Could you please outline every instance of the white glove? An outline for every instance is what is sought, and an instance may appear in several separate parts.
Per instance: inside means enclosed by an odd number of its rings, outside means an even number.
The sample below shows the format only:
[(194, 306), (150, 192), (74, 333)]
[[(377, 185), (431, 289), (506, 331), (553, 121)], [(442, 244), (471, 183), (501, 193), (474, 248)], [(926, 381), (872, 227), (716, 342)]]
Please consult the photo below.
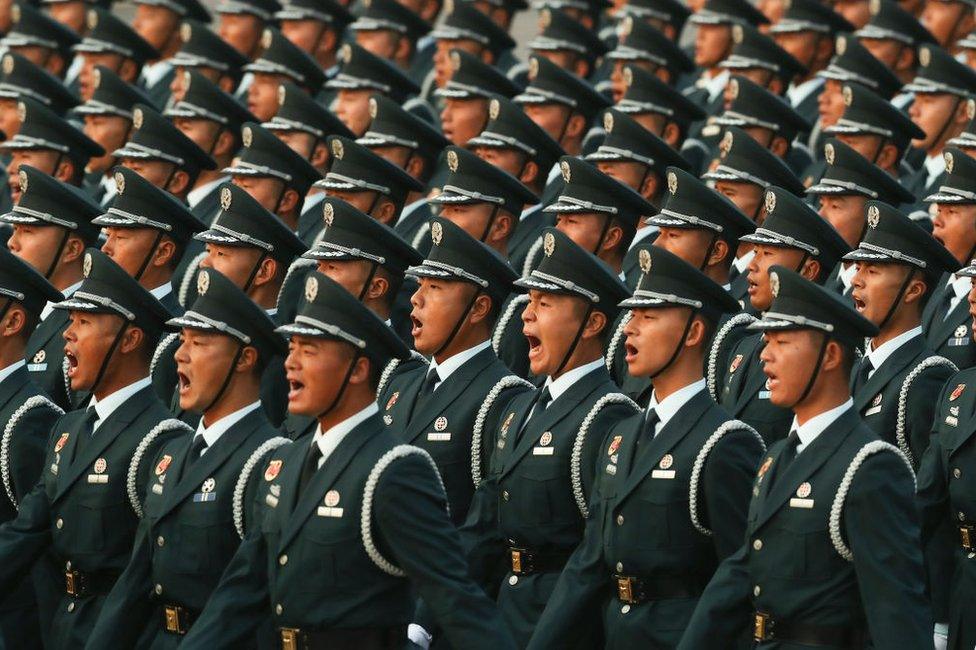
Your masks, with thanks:
[(947, 643), (948, 623), (936, 623), (934, 630), (934, 646), (935, 650), (947, 650)]
[[(407, 633), (408, 639), (418, 646), (425, 650), (429, 650), (430, 644), (432, 640), (432, 636), (425, 629), (419, 625), (412, 623), (408, 625)], [(945, 640), (943, 640), (943, 645), (936, 650), (945, 650)]]

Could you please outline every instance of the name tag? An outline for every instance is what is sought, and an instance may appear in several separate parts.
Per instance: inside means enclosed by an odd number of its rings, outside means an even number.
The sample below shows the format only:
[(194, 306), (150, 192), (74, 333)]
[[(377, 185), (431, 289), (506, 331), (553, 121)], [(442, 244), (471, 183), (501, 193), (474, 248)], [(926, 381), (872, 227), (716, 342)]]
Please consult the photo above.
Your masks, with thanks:
[(46, 370), (49, 364), (46, 363), (42, 363), (38, 364), (27, 364), (28, 371), (35, 372), (42, 372)]
[(967, 337), (962, 337), (958, 338), (949, 338), (947, 344), (950, 346), (959, 346), (968, 345), (970, 339)]
[(89, 474), (87, 477), (87, 482), (90, 484), (107, 484), (109, 481), (109, 476), (106, 474)]
[(193, 495), (193, 500), (195, 503), (202, 502), (210, 502), (215, 501), (216, 497), (215, 493), (211, 492), (207, 493), (201, 492)]
[(265, 498), (265, 502), (268, 506), (272, 508), (276, 508), (278, 504), (278, 498), (269, 494)]
[(616, 465), (612, 464), (607, 464), (605, 472), (611, 475), (615, 475), (617, 470), (617, 469)]
[(154, 494), (161, 495), (163, 492), (163, 485), (159, 483), (155, 483), (157, 484), (153, 484), (151, 489)]
[(427, 441), (450, 441), (452, 436), (451, 432), (436, 433), (438, 432), (428, 432), (427, 435)]
[(651, 479), (665, 479), (670, 480), (675, 478), (676, 474), (675, 470), (668, 470), (656, 469), (651, 472)]
[(810, 509), (814, 507), (814, 499), (796, 498), (791, 498), (789, 503), (790, 507), (795, 508), (799, 508)]
[(868, 416), (877, 414), (881, 412), (883, 406), (879, 405), (866, 409), (863, 416)]
[(340, 507), (335, 507), (321, 506), (317, 508), (317, 515), (323, 517), (342, 518), (344, 509)]
[[(949, 425), (954, 427), (958, 426), (958, 419), (953, 416), (946, 416), (945, 423)], [(54, 469), (56, 474), (56, 466)]]
[(533, 447), (533, 455), (545, 456), (549, 456), (553, 455), (555, 451), (555, 447)]
[(770, 397), (770, 391), (766, 390), (761, 390), (758, 394), (758, 399), (763, 399), (768, 400)]

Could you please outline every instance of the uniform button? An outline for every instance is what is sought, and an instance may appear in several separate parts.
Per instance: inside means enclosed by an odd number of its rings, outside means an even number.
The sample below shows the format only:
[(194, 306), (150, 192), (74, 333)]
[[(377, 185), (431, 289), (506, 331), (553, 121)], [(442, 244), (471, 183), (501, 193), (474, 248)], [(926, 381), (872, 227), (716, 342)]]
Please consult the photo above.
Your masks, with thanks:
[(965, 521), (965, 514), (962, 512), (958, 512), (957, 516), (960, 521)]
[(280, 616), (283, 612), (283, 608), (281, 604), (280, 603), (275, 605), (275, 613)]
[(757, 497), (759, 494), (759, 489), (758, 487), (754, 487), (752, 493), (754, 497)]
[(622, 514), (618, 514), (616, 518), (616, 524), (619, 526), (623, 525), (624, 521), (624, 517)]
[(70, 602), (67, 606), (67, 610), (69, 613), (73, 612), (74, 608), (75, 608), (75, 604), (74, 602)]
[(518, 580), (518, 576), (514, 575), (513, 575), (509, 577), (508, 581), (511, 586), (513, 586), (517, 584)]
[(621, 607), (621, 613), (623, 614), (627, 614), (631, 610), (631, 606), (628, 604), (626, 604)]
[(279, 564), (282, 566), (286, 565), (288, 561), (288, 556), (284, 554), (279, 557)]
[(756, 598), (757, 597), (759, 596), (761, 592), (761, 588), (759, 585), (755, 585), (753, 589), (753, 594)]
[(953, 471), (953, 475), (956, 479), (960, 478), (961, 474), (961, 470), (958, 468), (954, 468)]
[(506, 490), (507, 491), (503, 491), (502, 496), (503, 500), (507, 502), (510, 498), (510, 495), (508, 491)]
[(972, 552), (967, 555), (968, 560), (969, 559), (973, 559), (976, 558), (976, 553), (972, 553)]
[(65, 567), (66, 565), (66, 571), (70, 571), (72, 569), (72, 565), (71, 561), (67, 561)]
[(618, 573), (622, 573), (623, 571), (623, 566), (622, 562), (617, 562), (616, 565), (616, 570)]
[(753, 543), (753, 548), (755, 551), (759, 551), (763, 548), (763, 543), (760, 539), (756, 539)]
[(163, 547), (165, 543), (164, 537), (160, 535), (160, 536), (157, 537), (157, 544), (159, 547)]
[(157, 583), (154, 587), (154, 591), (156, 595), (161, 595), (163, 590), (162, 585)]
[(55, 525), (58, 530), (62, 529), (63, 525), (63, 519), (59, 518), (58, 518)]

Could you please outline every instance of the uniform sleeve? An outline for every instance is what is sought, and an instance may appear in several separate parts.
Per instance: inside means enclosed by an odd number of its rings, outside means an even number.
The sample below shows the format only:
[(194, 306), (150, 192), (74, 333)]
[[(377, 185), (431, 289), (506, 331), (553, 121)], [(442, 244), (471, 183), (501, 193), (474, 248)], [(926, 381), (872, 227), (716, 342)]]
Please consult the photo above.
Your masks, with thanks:
[(20, 502), (39, 480), (45, 461), (47, 449), (53, 428), (59, 417), (58, 413), (49, 407), (37, 407), (27, 411), (17, 425), (17, 435), (11, 436), (10, 449), (11, 486), (16, 499)]
[(440, 628), (452, 646), (457, 648), (495, 650), (516, 647), (494, 605), (470, 577), (458, 535), (448, 518), (446, 497), (429, 462), (418, 455), (410, 455), (394, 461), (380, 476), (375, 492), (373, 516), (386, 547), (392, 550), (394, 563), (403, 568), (420, 596), (426, 603)]
[(10, 591), (15, 583), (23, 579), (35, 562), (51, 544), (50, 521), (50, 505), (43, 481), (39, 480), (34, 487), (22, 500), (19, 507), (17, 517), (0, 526), (0, 592)]
[(745, 538), (746, 522), (753, 484), (758, 466), (764, 452), (757, 438), (749, 431), (735, 430), (724, 435), (708, 455), (703, 470), (703, 494), (707, 526), (713, 533), (713, 541), (719, 560), (731, 555), (742, 545)]
[(88, 639), (86, 648), (135, 647), (138, 639), (151, 615), (152, 605), (149, 599), (151, 576), (151, 554), (149, 540), (149, 520), (143, 517), (137, 530), (132, 553), (128, 564), (104, 602), (95, 626)]
[(950, 369), (944, 366), (937, 366), (928, 369), (916, 378), (909, 390), (908, 404), (906, 409), (909, 419), (906, 435), (913, 461), (917, 466), (923, 456), (928, 446), (939, 405), (943, 403), (939, 398), (951, 373)]
[(750, 621), (751, 605), (748, 566), (748, 547), (742, 543), (738, 550), (720, 564), (700, 599), (678, 646), (678, 650), (711, 650), (717, 647), (732, 648), (744, 633)]
[(851, 550), (859, 588), (873, 644), (879, 648), (919, 648), (932, 647), (933, 620), (925, 589), (925, 581), (915, 503), (915, 490), (909, 471), (901, 458), (890, 452), (881, 452), (867, 457), (856, 473), (846, 499), (843, 514), (844, 529)]
[(950, 512), (950, 496), (947, 483), (941, 435), (937, 430), (931, 435), (929, 445), (922, 458), (917, 477), (917, 488), (916, 501), (921, 529), (921, 540), (927, 576), (927, 583), (932, 603), (934, 618), (938, 621), (948, 621), (948, 604), (954, 564), (954, 532)]

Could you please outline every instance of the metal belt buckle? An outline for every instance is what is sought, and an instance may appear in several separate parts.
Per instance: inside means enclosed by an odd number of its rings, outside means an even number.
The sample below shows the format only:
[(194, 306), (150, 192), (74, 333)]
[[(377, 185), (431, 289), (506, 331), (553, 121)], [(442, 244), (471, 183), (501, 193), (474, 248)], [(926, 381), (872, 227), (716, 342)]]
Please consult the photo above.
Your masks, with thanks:
[(756, 612), (754, 616), (754, 628), (753, 635), (754, 641), (759, 642), (767, 640), (767, 626), (769, 626), (770, 620), (770, 615), (762, 612)]
[(633, 578), (629, 577), (617, 577), (617, 587), (618, 599), (622, 602), (628, 604), (634, 604), (633, 585)]
[(302, 650), (303, 648), (301, 631), (297, 628), (280, 628), (280, 634), (282, 650)]
[(181, 624), (181, 608), (174, 606), (164, 606), (165, 622), (165, 627), (167, 632), (182, 635), (186, 634), (186, 631)]
[(973, 550), (972, 540), (969, 526), (962, 526), (959, 528), (961, 539), (961, 543), (964, 549), (968, 551)]
[(516, 574), (521, 574), (522, 570), (522, 551), (513, 549), (510, 550), (511, 566), (512, 572)]

